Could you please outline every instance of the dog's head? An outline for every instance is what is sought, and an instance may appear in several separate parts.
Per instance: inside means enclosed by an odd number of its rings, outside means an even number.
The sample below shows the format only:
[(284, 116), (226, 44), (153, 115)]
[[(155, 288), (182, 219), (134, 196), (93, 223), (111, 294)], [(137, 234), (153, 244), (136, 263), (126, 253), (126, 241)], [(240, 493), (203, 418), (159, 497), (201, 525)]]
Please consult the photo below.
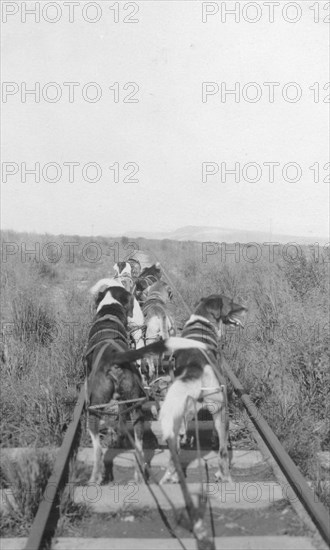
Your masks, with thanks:
[(127, 291), (131, 292), (133, 288), (134, 284), (131, 274), (131, 267), (130, 263), (126, 262), (118, 262), (114, 265), (115, 275), (115, 279), (119, 279), (122, 285)]
[(143, 294), (147, 297), (155, 293), (160, 294), (161, 298), (165, 303), (172, 299), (173, 295), (172, 289), (171, 288), (166, 282), (162, 281), (157, 281), (157, 282), (148, 287), (147, 288)]
[(214, 294), (200, 300), (196, 306), (194, 314), (204, 317), (210, 321), (215, 327), (220, 337), (222, 335), (221, 327), (222, 323), (226, 325), (231, 325), (244, 327), (245, 318), (247, 311), (247, 307), (236, 303), (231, 299), (223, 295)]
[(103, 306), (107, 305), (116, 304), (120, 304), (124, 308), (127, 317), (133, 317), (134, 299), (132, 294), (126, 290), (123, 286), (108, 286), (106, 283), (97, 289), (97, 292), (93, 293), (94, 298), (95, 302), (96, 311), (99, 312)]
[(162, 274), (161, 269), (159, 262), (156, 262), (158, 263), (152, 265), (152, 266), (144, 268), (140, 275), (140, 278), (144, 278), (150, 275), (160, 280)]
[(115, 272), (115, 276), (117, 277), (125, 275), (127, 275), (131, 276), (131, 267), (130, 263), (126, 262), (119, 262), (115, 263), (113, 268)]
[(135, 259), (132, 258), (128, 260), (129, 265), (130, 263), (131, 269), (131, 276), (135, 279), (139, 277), (141, 272), (141, 265), (139, 261)]

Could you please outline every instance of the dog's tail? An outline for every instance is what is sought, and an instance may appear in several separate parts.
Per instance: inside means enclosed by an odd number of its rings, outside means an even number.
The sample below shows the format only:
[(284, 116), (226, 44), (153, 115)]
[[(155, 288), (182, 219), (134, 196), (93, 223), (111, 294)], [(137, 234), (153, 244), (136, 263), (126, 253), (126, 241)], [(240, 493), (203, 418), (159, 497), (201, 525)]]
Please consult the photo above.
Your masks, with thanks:
[(161, 407), (159, 417), (163, 438), (166, 440), (174, 438), (175, 434), (177, 434), (181, 425), (187, 402), (188, 397), (192, 397), (195, 401), (199, 397), (201, 390), (201, 380), (197, 379), (189, 381), (184, 381), (177, 379), (169, 388), (164, 401)]
[[(104, 290), (105, 288), (113, 286), (115, 282), (113, 278), (106, 278), (99, 280), (93, 287), (89, 289), (90, 294), (94, 297), (96, 297), (99, 292)], [(117, 286), (121, 286), (119, 282)]]
[(176, 351), (186, 349), (197, 349), (207, 351), (207, 345), (196, 340), (179, 337), (170, 337), (166, 339), (154, 342), (144, 347), (135, 350), (131, 350), (117, 353), (112, 356), (112, 362), (118, 364), (135, 361), (142, 358), (147, 355), (152, 354), (159, 355), (163, 353), (173, 353)]

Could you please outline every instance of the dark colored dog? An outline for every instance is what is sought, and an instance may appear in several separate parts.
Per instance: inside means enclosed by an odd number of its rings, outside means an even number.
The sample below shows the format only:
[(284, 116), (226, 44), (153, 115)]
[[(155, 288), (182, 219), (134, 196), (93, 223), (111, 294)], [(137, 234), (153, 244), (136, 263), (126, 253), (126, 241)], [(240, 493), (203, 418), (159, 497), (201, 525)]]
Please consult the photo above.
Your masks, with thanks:
[[(110, 287), (99, 293), (96, 299), (98, 310), (89, 335), (88, 349), (86, 354), (87, 366), (90, 373), (88, 384), (88, 389), (90, 393), (89, 406), (107, 404), (114, 398), (124, 401), (141, 398), (145, 396), (140, 374), (135, 364), (127, 361), (122, 364), (115, 363), (112, 358), (114, 354), (128, 351), (127, 324), (127, 317), (133, 314), (134, 297), (126, 289), (119, 287)], [(102, 482), (102, 449), (99, 436), (99, 412), (90, 408), (89, 415), (89, 432), (92, 439), (94, 451), (94, 465), (90, 481), (98, 483)], [(137, 406), (132, 409), (130, 414), (134, 427), (135, 444), (142, 456), (143, 426), (142, 404), (137, 401)], [(120, 427), (123, 429), (125, 404), (119, 408)]]
[(143, 302), (145, 298), (145, 292), (148, 287), (157, 282), (160, 281), (162, 275), (160, 265), (157, 263), (149, 267), (144, 268), (140, 275), (136, 280), (133, 292), (139, 302)]
[[(163, 435), (172, 448), (180, 443), (178, 436), (182, 422), (187, 414), (186, 405), (190, 406), (202, 401), (213, 417), (214, 425), (219, 437), (219, 470), (216, 475), (217, 479), (224, 481), (230, 481), (228, 451), (227, 447), (229, 427), (227, 405), (226, 383), (222, 373), (217, 369), (218, 340), (222, 332), (222, 324), (228, 324), (242, 326), (247, 309), (222, 295), (212, 295), (200, 300), (193, 314), (184, 326), (182, 337), (199, 341), (205, 343), (208, 347), (207, 353), (196, 350), (183, 350), (176, 352), (175, 380), (168, 390), (160, 412), (160, 421)], [(172, 481), (177, 482), (177, 474), (171, 459), (169, 466), (161, 482)]]

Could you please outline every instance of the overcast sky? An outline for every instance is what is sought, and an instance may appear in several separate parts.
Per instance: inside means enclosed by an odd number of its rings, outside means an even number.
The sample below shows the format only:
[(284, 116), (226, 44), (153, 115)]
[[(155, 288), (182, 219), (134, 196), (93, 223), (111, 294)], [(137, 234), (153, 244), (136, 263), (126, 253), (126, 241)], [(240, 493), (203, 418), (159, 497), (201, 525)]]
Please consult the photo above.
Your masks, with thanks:
[[(18, 230), (58, 233), (99, 234), (124, 233), (131, 230), (164, 231), (187, 225), (204, 225), (269, 231), (271, 219), (273, 232), (295, 235), (326, 236), (328, 231), (328, 189), (326, 164), (329, 160), (328, 122), (330, 89), (323, 89), (329, 80), (328, 49), (329, 26), (323, 22), (326, 12), (321, 10), (319, 24), (313, 20), (318, 16), (310, 7), (316, 2), (296, 2), (302, 8), (300, 21), (293, 23), (286, 22), (280, 10), (275, 12), (275, 20), (272, 24), (263, 2), (260, 22), (250, 23), (243, 18), (254, 17), (255, 12), (240, 13), (241, 22), (235, 23), (232, 16), (222, 23), (220, 11), (202, 23), (202, 3), (198, 1), (160, 1), (118, 2), (118, 15), (108, 8), (115, 2), (99, 1), (99, 15), (90, 7), (84, 18), (102, 17), (94, 24), (83, 19), (84, 2), (78, 2), (72, 24), (62, 2), (62, 15), (57, 23), (44, 21), (56, 17), (56, 11), (49, 10), (37, 24), (29, 14), (23, 23), (21, 8), (3, 24), (2, 81), (17, 83), (5, 89), (16, 92), (3, 103), (2, 162), (12, 162), (4, 169), (19, 171), (2, 184), (2, 227)], [(42, 89), (48, 82), (57, 82), (57, 89), (47, 86), (39, 102), (27, 94), (25, 103), (21, 101), (22, 82), (32, 89), (38, 81)], [(58, 182), (46, 182), (41, 170), (48, 163), (58, 163), (63, 170)], [(83, 99), (82, 89), (89, 82), (97, 82), (102, 98), (94, 103)], [(40, 162), (40, 184), (31, 173), (22, 181), (21, 162), (29, 168)], [(93, 182), (84, 181), (84, 177), (93, 178), (96, 173), (91, 167), (83, 174), (82, 167), (94, 161), (102, 170), (101, 180)], [(202, 82), (213, 82), (219, 84), (219, 92), (202, 99)], [(220, 93), (221, 81), (229, 88), (240, 86), (238, 100)], [(239, 175), (221, 176), (221, 162), (231, 169), (238, 163)], [(269, 89), (263, 82), (277, 82), (273, 104), (269, 100)], [(210, 162), (208, 169), (218, 172), (202, 181), (202, 165)], [(69, 167), (63, 163), (81, 163), (75, 168), (74, 181), (69, 181)], [(69, 88), (64, 82), (76, 82), (73, 102), (69, 103)], [(123, 182), (137, 165), (136, 182)], [(270, 181), (269, 162), (276, 162), (274, 181)], [(84, 93), (94, 97), (96, 87), (86, 87)], [(46, 101), (61, 92), (61, 99), (54, 103)], [(123, 17), (138, 19), (138, 23), (123, 23)], [(258, 91), (263, 92), (259, 101), (249, 102)], [(258, 163), (260, 171), (253, 167), (243, 169), (247, 163)], [(300, 101), (290, 102), (300, 90), (302, 94)], [(46, 177), (53, 178), (56, 172), (50, 167)], [(296, 15), (290, 10), (284, 14), (291, 19)], [(297, 87), (284, 87), (288, 82), (295, 82)], [(113, 180), (119, 166), (119, 182)], [(288, 162), (300, 165), (283, 168)], [(259, 86), (243, 87), (253, 81)]]

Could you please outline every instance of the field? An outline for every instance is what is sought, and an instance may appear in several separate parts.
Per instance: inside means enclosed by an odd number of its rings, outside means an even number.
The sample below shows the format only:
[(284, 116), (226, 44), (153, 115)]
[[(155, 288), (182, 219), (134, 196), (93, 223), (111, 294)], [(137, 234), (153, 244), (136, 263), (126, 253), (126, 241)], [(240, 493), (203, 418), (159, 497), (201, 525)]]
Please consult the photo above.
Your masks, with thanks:
[[(323, 502), (330, 504), (329, 494), (321, 482), (321, 470), (317, 461), (317, 453), (330, 449), (329, 318), (328, 258), (324, 251), (303, 247), (275, 247), (273, 257), (269, 246), (249, 246), (228, 244), (226, 249), (194, 242), (160, 241), (138, 239), (131, 245), (125, 236), (118, 241), (101, 237), (56, 236), (2, 232), (1, 309), (2, 313), (1, 366), (1, 447), (40, 447), (60, 445), (71, 416), (78, 389), (84, 378), (83, 354), (91, 317), (88, 288), (100, 278), (112, 275), (113, 262), (129, 258), (136, 250), (153, 251), (169, 274), (187, 304), (192, 308), (200, 297), (215, 293), (221, 293), (246, 303), (249, 311), (245, 330), (227, 330), (224, 339), (224, 352), (232, 368), (263, 415), (303, 474), (313, 481)], [(35, 483), (43, 483), (51, 464), (43, 457), (45, 467), (35, 472)], [(177, 294), (175, 306), (179, 324), (188, 317)], [(240, 411), (232, 395), (231, 415), (239, 417)], [(8, 482), (17, 475), (7, 468), (2, 474)]]

